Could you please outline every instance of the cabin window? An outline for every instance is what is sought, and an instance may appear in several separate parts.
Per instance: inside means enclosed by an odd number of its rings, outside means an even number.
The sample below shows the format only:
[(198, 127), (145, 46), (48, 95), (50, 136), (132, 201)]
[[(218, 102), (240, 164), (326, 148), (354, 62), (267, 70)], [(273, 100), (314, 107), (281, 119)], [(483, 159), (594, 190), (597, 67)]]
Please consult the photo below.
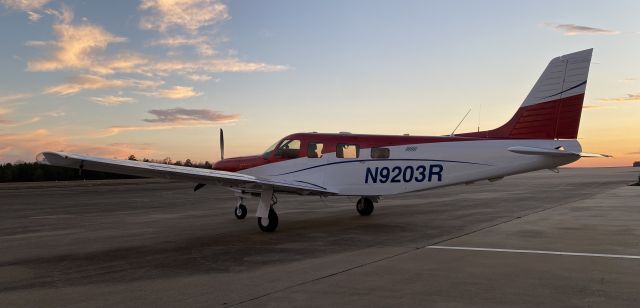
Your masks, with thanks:
[(300, 154), (300, 144), (301, 146), (300, 140), (284, 140), (276, 152), (276, 156), (278, 157), (285, 158), (298, 158)]
[(358, 158), (359, 156), (359, 146), (354, 144), (337, 144), (336, 153), (336, 157), (341, 158)]
[(308, 144), (307, 153), (307, 157), (310, 158), (321, 158), (322, 156), (323, 144), (321, 143), (313, 143), (313, 142)]
[(390, 156), (390, 149), (388, 148), (379, 148), (373, 147), (375, 148), (371, 148), (371, 158), (374, 159), (388, 159)]

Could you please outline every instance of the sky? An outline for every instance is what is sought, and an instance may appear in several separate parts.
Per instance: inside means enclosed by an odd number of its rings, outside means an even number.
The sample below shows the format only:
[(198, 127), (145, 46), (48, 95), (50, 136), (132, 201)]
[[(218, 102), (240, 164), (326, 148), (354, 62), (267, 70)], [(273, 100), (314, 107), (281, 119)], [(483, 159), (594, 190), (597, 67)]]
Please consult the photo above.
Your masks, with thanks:
[(584, 151), (611, 154), (611, 159), (582, 159), (572, 166), (627, 166), (640, 158), (640, 29), (639, 1), (427, 1), (327, 0), (323, 1), (117, 0), (110, 1), (0, 0), (0, 162), (33, 161), (37, 153), (48, 150), (72, 152), (114, 158), (125, 158), (132, 154), (139, 158), (208, 161), (219, 160), (218, 129), (225, 130), (225, 157), (257, 154), (289, 133), (310, 131), (385, 134), (442, 135), (450, 133), (470, 108), (472, 112), (456, 132), (492, 129), (506, 122), (515, 112), (547, 64), (555, 56), (594, 47), (579, 136)]

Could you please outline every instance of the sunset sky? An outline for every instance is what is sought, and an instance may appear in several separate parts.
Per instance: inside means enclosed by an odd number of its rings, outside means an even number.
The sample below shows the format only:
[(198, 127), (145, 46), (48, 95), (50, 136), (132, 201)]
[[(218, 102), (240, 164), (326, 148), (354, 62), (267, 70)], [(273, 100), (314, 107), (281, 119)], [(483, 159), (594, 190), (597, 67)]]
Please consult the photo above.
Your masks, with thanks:
[(57, 150), (124, 159), (130, 154), (148, 158), (203, 161), (219, 160), (218, 128), (225, 129), (226, 157), (260, 153), (273, 142), (289, 133), (309, 131), (388, 134), (441, 135), (450, 133), (470, 107), (473, 111), (457, 132), (496, 128), (511, 117), (547, 64), (555, 56), (592, 47), (594, 51), (579, 136), (584, 151), (612, 154), (612, 159), (582, 159), (576, 166), (610, 166), (629, 165), (640, 158), (640, 26), (638, 1), (380, 1), (314, 1), (122, 0), (114, 1), (0, 0), (0, 162), (33, 161), (38, 151)]

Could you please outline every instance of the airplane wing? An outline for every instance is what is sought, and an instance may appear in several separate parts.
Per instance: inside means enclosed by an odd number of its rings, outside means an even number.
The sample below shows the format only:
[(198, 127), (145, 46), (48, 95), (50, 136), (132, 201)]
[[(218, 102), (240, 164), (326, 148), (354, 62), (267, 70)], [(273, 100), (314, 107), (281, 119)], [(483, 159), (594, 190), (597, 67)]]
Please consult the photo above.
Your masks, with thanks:
[(173, 179), (196, 183), (217, 185), (252, 192), (259, 192), (267, 188), (272, 188), (274, 192), (281, 192), (305, 195), (332, 195), (337, 194), (323, 187), (295, 181), (294, 182), (250, 176), (239, 173), (161, 164), (136, 161), (111, 159), (61, 152), (44, 152), (37, 155), (37, 159), (39, 163), (57, 166), (131, 175), (144, 177)]
[(509, 146), (508, 150), (515, 153), (527, 155), (540, 155), (560, 157), (563, 156), (569, 156), (592, 157), (601, 157), (599, 158), (613, 157), (606, 154), (602, 154), (582, 152), (574, 152), (558, 149), (549, 149), (532, 147), (518, 146), (510, 147)]

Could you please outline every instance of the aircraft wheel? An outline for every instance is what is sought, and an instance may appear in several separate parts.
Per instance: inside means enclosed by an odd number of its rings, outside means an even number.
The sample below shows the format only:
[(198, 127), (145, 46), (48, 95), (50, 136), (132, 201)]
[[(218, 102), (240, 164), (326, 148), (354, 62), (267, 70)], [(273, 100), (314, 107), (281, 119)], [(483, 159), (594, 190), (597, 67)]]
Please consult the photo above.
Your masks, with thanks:
[(239, 204), (235, 209), (234, 213), (236, 218), (240, 220), (245, 218), (247, 215), (248, 211), (245, 205), (243, 204)]
[(356, 208), (358, 212), (361, 216), (367, 216), (371, 215), (374, 210), (373, 200), (363, 197), (357, 201)]
[(273, 232), (277, 229), (278, 223), (278, 216), (276, 212), (272, 207), (269, 211), (268, 217), (266, 218), (258, 217), (258, 225), (260, 229), (264, 232)]

